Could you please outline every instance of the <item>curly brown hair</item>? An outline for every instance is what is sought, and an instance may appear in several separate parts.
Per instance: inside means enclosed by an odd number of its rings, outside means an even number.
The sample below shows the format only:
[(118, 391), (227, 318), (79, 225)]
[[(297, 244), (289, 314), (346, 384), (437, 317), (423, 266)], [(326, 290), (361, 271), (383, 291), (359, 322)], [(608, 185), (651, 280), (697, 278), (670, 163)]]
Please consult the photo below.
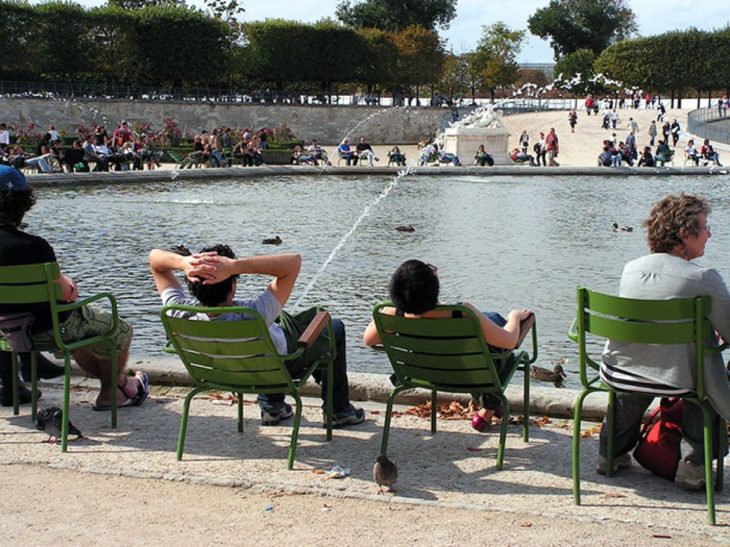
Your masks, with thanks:
[(25, 213), (31, 209), (36, 201), (32, 188), (28, 186), (27, 190), (0, 191), (0, 225), (18, 227), (21, 225)]
[(711, 210), (709, 205), (704, 197), (698, 195), (681, 193), (677, 195), (670, 195), (657, 202), (652, 209), (648, 218), (643, 222), (643, 226), (647, 228), (647, 234), (650, 251), (654, 253), (668, 253), (672, 251), (678, 246), (683, 244), (682, 237), (698, 235), (701, 229), (699, 218), (700, 214), (708, 215)]

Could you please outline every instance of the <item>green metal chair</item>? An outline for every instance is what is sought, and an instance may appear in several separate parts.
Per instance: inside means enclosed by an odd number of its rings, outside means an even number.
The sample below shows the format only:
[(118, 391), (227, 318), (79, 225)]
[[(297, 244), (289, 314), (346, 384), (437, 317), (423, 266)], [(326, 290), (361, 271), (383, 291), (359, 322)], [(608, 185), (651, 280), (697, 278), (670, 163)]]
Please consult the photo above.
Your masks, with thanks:
[[(293, 468), (302, 408), (299, 391), (317, 367), (326, 367), (328, 381), (326, 438), (329, 442), (332, 438), (333, 399), (332, 394), (335, 345), (333, 336), (329, 336), (329, 351), (294, 378), (290, 375), (285, 362), (299, 358), (327, 326), (329, 334), (333, 332), (329, 312), (319, 311), (298, 341), (299, 348), (292, 354), (279, 355), (271, 338), (264, 318), (255, 310), (242, 307), (226, 307), (222, 308), (169, 305), (162, 308), (160, 316), (168, 337), (168, 343), (180, 358), (197, 385), (186, 397), (181, 418), (176, 459), (181, 460), (183, 455), (190, 403), (195, 395), (203, 391), (220, 390), (238, 394), (238, 433), (243, 432), (242, 394), (287, 393), (297, 401), (288, 458), (288, 470)], [(203, 314), (244, 313), (252, 319), (233, 321), (206, 321), (179, 318), (168, 315), (170, 311), (194, 312)]]
[[(436, 433), (436, 396), (439, 391), (461, 393), (488, 393), (496, 395), (503, 404), (505, 417), (502, 421), (496, 469), (502, 469), (509, 411), (509, 402), (503, 393), (516, 370), (522, 370), (524, 374), (523, 438), (525, 442), (529, 440), (529, 365), (537, 360), (537, 334), (533, 316), (523, 324), (521, 339), (532, 330), (532, 357), (525, 351), (508, 350), (492, 354), (482, 333), (479, 317), (468, 307), (460, 305), (441, 305), (436, 307), (437, 311), (460, 312), (462, 317), (415, 319), (390, 315), (380, 312), (384, 308), (395, 306), (390, 302), (381, 302), (374, 307), (373, 316), (384, 349), (388, 356), (396, 376), (398, 385), (391, 391), (387, 404), (383, 436), (380, 453), (386, 455), (393, 404), (397, 394), (407, 389), (422, 388), (431, 391), (431, 432)], [(508, 364), (500, 379), (495, 361), (502, 361)]]
[[(91, 297), (66, 304), (59, 301), (62, 296), (59, 282), (60, 274), (58, 264), (54, 262), (0, 267), (0, 304), (8, 305), (49, 304), (54, 338), (54, 342), (50, 344), (35, 343), (31, 359), (32, 418), (35, 422), (37, 411), (37, 351), (59, 351), (63, 353), (65, 366), (61, 447), (62, 452), (67, 451), (70, 395), (70, 357), (74, 351), (101, 343), (108, 343), (111, 348), (111, 372), (112, 386), (117, 384), (117, 361), (115, 335), (118, 325), (117, 303), (113, 295), (107, 292), (99, 293)], [(113, 318), (112, 325), (108, 333), (88, 338), (71, 343), (64, 343), (61, 337), (61, 315), (100, 300), (108, 300)], [(13, 413), (19, 415), (18, 354), (12, 353), (13, 399)], [(112, 396), (111, 423), (112, 429), (117, 427), (117, 398)], [(6, 339), (0, 335), (0, 351), (12, 351)]]
[[(711, 300), (709, 296), (681, 299), (657, 300), (644, 300), (624, 298), (598, 293), (583, 287), (577, 287), (577, 314), (568, 334), (569, 338), (578, 344), (579, 354), (579, 372), (582, 389), (575, 402), (573, 434), (572, 463), (574, 503), (580, 505), (580, 433), (583, 403), (586, 396), (594, 392), (606, 392), (608, 396), (607, 418), (608, 440), (606, 461), (607, 475), (611, 477), (613, 469), (613, 436), (615, 417), (615, 400), (617, 392), (632, 393), (608, 385), (601, 381), (599, 374), (600, 355), (595, 359), (590, 356), (587, 338), (590, 334), (590, 347), (600, 352), (603, 348), (595, 338), (643, 344), (694, 344), (697, 387), (696, 393), (682, 398), (699, 406), (703, 414), (704, 430), (704, 450), (708, 520), (712, 525), (716, 523), (712, 469), (711, 407), (705, 395), (703, 362), (706, 355), (722, 351), (727, 346), (708, 345), (709, 341), (716, 339), (708, 317), (711, 309)], [(726, 426), (720, 419), (719, 430), (719, 448), (716, 489), (721, 491), (723, 483), (723, 457), (727, 440)]]

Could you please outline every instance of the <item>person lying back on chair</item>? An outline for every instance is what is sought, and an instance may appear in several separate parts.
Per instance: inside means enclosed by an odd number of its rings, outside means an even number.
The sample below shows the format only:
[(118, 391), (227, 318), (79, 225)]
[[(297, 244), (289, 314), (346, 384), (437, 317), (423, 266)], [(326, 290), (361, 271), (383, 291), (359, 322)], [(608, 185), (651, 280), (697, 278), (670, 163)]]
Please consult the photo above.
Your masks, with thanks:
[[(451, 312), (434, 310), (438, 303), (440, 285), (436, 266), (413, 259), (402, 263), (392, 275), (389, 286), (389, 296), (396, 308), (384, 308), (384, 313), (415, 318), (438, 318), (449, 317)], [(506, 319), (498, 313), (491, 312), (483, 313), (470, 303), (462, 302), (461, 305), (466, 306), (476, 313), (479, 318), (485, 340), (492, 348), (513, 349), (518, 345), (521, 321), (534, 313), (528, 309), (511, 310)], [(490, 394), (483, 394), (482, 399), (482, 407), (472, 419), (472, 426), (480, 431), (489, 425), (499, 406), (500, 402), (498, 398)], [(363, 340), (366, 346), (373, 346), (382, 343), (373, 320), (364, 331)]]
[[(150, 252), (149, 261), (156, 287), (164, 305), (169, 304), (216, 307), (241, 306), (251, 308), (259, 312), (265, 319), (273, 342), (280, 354), (293, 353), (296, 349), (296, 342), (316, 313), (316, 307), (292, 316), (283, 311), (300, 271), (301, 259), (300, 254), (288, 253), (237, 258), (228, 245), (216, 245), (186, 256), (173, 252), (155, 249)], [(347, 372), (345, 327), (340, 319), (332, 319), (336, 348), (333, 376), (333, 427), (341, 427), (361, 423), (365, 419), (364, 411), (350, 404)], [(259, 394), (258, 400), (261, 411), (262, 425), (275, 425), (293, 415), (292, 407), (286, 403), (284, 394)], [(245, 274), (273, 276), (274, 280), (256, 297), (243, 300), (235, 299), (238, 277)], [(176, 317), (203, 320), (234, 321), (250, 319), (243, 314), (231, 314), (211, 315), (178, 311)], [(310, 355), (308, 362), (302, 362), (304, 357), (287, 362), (287, 368), (294, 375), (319, 357)], [(180, 271), (184, 273), (192, 299), (186, 295), (173, 272)], [(315, 380), (322, 383), (322, 398), (327, 394), (326, 375), (314, 371)], [(320, 336), (327, 337), (327, 329)], [(281, 322), (275, 322), (281, 316)]]

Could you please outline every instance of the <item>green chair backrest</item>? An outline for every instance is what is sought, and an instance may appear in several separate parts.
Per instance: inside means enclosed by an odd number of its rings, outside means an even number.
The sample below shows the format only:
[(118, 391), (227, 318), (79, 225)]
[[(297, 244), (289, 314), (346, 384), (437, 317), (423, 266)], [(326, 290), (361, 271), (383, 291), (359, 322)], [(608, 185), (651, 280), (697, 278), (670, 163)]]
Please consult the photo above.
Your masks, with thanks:
[[(162, 308), (160, 315), (168, 337), (191, 376), (199, 383), (208, 383), (255, 392), (291, 391), (295, 389), (282, 357), (276, 350), (263, 317), (255, 310), (242, 307), (228, 307), (222, 308), (169, 305)], [(244, 313), (252, 319), (229, 321), (184, 319), (167, 315), (170, 310), (207, 314)]]
[(449, 312), (458, 311), (463, 316), (439, 319), (423, 318), (408, 318), (388, 315), (381, 312), (382, 308), (395, 306), (390, 302), (383, 302), (374, 306), (373, 317), (385, 351), (400, 382), (404, 384), (411, 384), (429, 389), (434, 388), (459, 392), (494, 392), (503, 390), (487, 344), (483, 336), (479, 319), (468, 307), (457, 305), (439, 305), (436, 310)]
[(625, 298), (603, 294), (583, 287), (577, 287), (577, 308), (574, 339), (579, 343), (579, 362), (581, 381), (585, 387), (589, 382), (586, 365), (597, 370), (599, 367), (598, 362), (590, 358), (585, 337), (589, 334), (602, 338), (629, 343), (650, 344), (694, 344), (698, 399), (704, 399), (703, 364), (705, 353), (714, 349), (706, 344), (713, 339), (713, 329), (708, 318), (711, 308), (711, 300), (709, 296), (703, 296), (662, 300), (646, 300)]
[[(61, 285), (57, 282), (61, 274), (57, 262), (49, 262), (23, 265), (0, 266), (0, 305), (11, 307), (19, 307), (18, 311), (25, 310), (36, 313), (44, 304), (48, 304), (56, 337), (56, 346), (61, 347), (58, 312), (62, 295)], [(1, 345), (5, 350), (8, 346), (4, 339)]]
[(54, 262), (33, 264), (8, 266), (0, 266), (0, 304), (35, 304), (48, 303), (52, 305), (62, 298), (60, 283), (53, 282), (60, 277), (59, 265)]

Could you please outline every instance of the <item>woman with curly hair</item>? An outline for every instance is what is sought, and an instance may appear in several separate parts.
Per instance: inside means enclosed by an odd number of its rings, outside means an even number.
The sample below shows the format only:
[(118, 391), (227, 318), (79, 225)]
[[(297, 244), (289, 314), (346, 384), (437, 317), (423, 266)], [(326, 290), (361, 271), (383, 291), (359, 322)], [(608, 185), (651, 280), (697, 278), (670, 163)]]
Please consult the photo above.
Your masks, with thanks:
[[(665, 197), (654, 205), (647, 220), (642, 224), (646, 227), (650, 254), (625, 264), (621, 278), (619, 295), (626, 298), (658, 300), (676, 298), (691, 298), (703, 295), (710, 296), (712, 301), (710, 320), (715, 330), (726, 340), (730, 340), (730, 294), (724, 281), (716, 270), (698, 265), (693, 260), (702, 257), (711, 234), (707, 218), (711, 210), (707, 202), (702, 196), (682, 193)], [(632, 394), (618, 392), (616, 397), (613, 471), (631, 466), (630, 452), (638, 443), (643, 415), (656, 395), (683, 395), (696, 389), (694, 377), (694, 350), (691, 344), (661, 345), (639, 344), (608, 340), (603, 353), (600, 374), (604, 382), (617, 388), (632, 390)], [(681, 455), (675, 482), (685, 489), (703, 489), (705, 484), (702, 412), (696, 404), (686, 404), (683, 411)], [(720, 353), (706, 357), (704, 365), (705, 391), (714, 410), (725, 420), (730, 420), (730, 386)], [(605, 418), (599, 444), (598, 473), (606, 474), (607, 428)], [(716, 428), (718, 423), (716, 414), (712, 422)]]

